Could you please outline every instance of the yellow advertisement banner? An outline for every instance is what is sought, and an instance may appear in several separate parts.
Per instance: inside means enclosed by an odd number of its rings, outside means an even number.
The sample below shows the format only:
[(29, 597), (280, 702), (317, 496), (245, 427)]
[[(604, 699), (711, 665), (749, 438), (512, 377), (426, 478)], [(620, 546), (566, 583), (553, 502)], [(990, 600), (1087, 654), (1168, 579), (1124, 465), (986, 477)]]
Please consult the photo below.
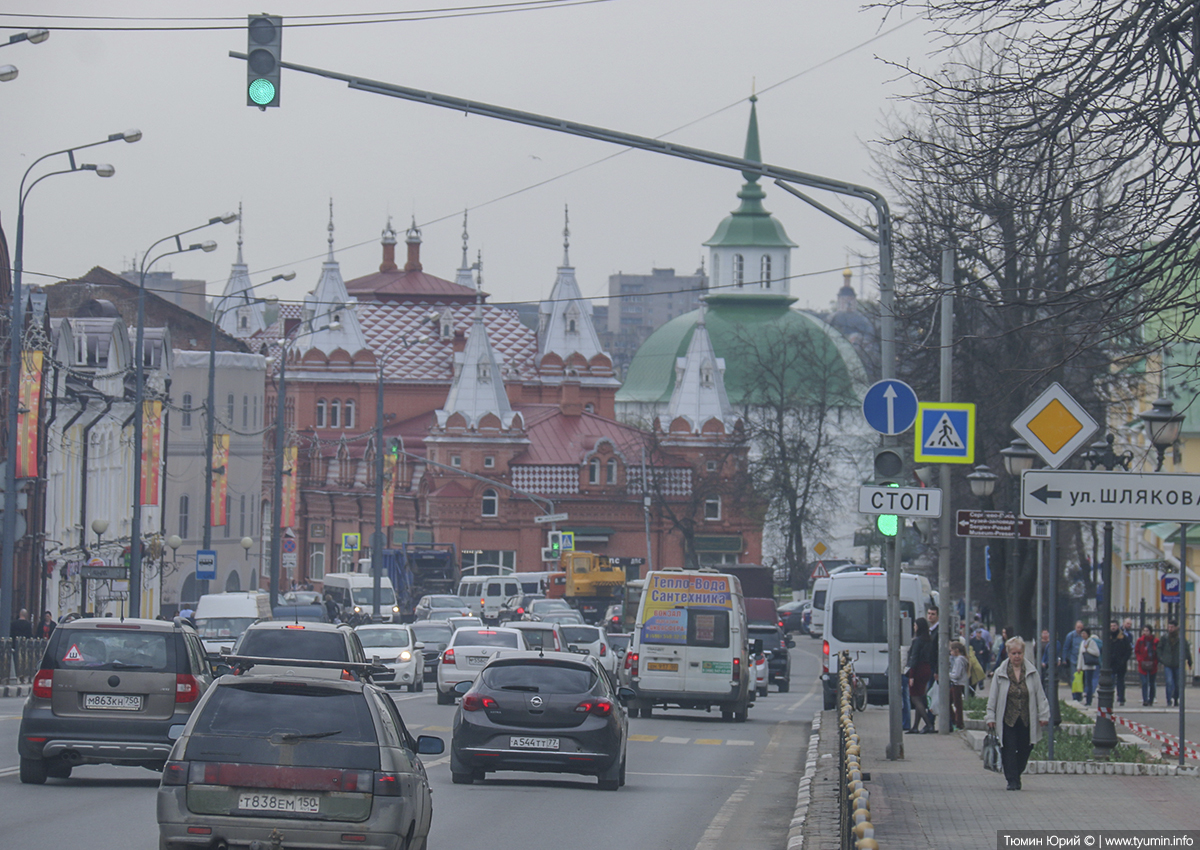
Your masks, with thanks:
[(641, 626), (643, 642), (665, 644), (687, 644), (688, 608), (716, 608), (733, 609), (733, 596), (728, 576), (708, 575), (652, 573), (647, 581)]
[(38, 444), (40, 403), (43, 368), (43, 353), (39, 351), (23, 351), (21, 359), (17, 437), (16, 464), (15, 474), (17, 478), (34, 477), (38, 476)]
[(296, 526), (296, 519), (298, 484), (296, 467), (297, 453), (297, 447), (293, 446), (284, 447), (284, 457), (281, 499), (281, 528), (287, 528)]
[(228, 519), (227, 515), (228, 469), (230, 434), (213, 434), (213, 486), (211, 492), (211, 507), (212, 525), (216, 527), (226, 526)]
[(162, 444), (162, 401), (143, 401), (142, 422), (142, 456), (139, 504), (145, 506), (158, 506), (161, 486)]
[(396, 485), (396, 478), (398, 463), (398, 459), (396, 455), (389, 453), (384, 457), (384, 479), (382, 513), (382, 524), (385, 529), (393, 525), (394, 519), (394, 497)]

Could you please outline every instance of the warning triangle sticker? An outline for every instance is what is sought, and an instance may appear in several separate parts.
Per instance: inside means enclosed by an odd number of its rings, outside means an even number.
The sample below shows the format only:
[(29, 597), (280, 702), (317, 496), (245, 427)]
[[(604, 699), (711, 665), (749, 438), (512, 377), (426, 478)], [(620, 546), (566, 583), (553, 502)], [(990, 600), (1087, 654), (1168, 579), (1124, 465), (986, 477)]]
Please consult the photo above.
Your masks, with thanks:
[(77, 645), (73, 644), (63, 658), (63, 661), (82, 661), (83, 657)]
[(942, 449), (965, 450), (965, 443), (955, 427), (947, 413), (942, 413), (940, 420), (930, 433), (924, 444), (924, 450)]

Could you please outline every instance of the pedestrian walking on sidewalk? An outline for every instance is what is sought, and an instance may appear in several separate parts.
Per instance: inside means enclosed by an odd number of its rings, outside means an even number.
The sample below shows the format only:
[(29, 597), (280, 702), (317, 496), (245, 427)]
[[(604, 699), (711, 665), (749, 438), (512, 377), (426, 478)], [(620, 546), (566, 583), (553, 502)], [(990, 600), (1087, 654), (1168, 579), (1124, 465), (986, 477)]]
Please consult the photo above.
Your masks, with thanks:
[(1023, 639), (1015, 635), (1006, 642), (1007, 657), (997, 670), (993, 678), (985, 715), (987, 727), (997, 735), (1001, 748), (1001, 757), (1008, 790), (1021, 790), (1021, 775), (1026, 767), (1033, 744), (1040, 740), (1042, 730), (1048, 725), (1050, 716), (1049, 705), (1034, 663), (1025, 659)]
[(1142, 692), (1142, 706), (1153, 706), (1156, 696), (1156, 678), (1158, 670), (1157, 641), (1150, 626), (1144, 626), (1135, 646), (1135, 656), (1137, 660)]
[[(1079, 650), (1083, 640), (1084, 623), (1078, 619), (1073, 631), (1067, 633), (1062, 642), (1062, 653), (1060, 659), (1061, 670), (1062, 674), (1060, 678), (1070, 682), (1076, 669)], [(1082, 687), (1077, 694), (1072, 686), (1073, 696), (1078, 700), (1082, 695)]]
[[(1179, 680), (1180, 649), (1181, 639), (1177, 620), (1168, 620), (1167, 632), (1158, 642), (1158, 659), (1164, 669), (1166, 692), (1166, 701), (1168, 706), (1179, 704), (1179, 693), (1184, 683)], [(1185, 663), (1190, 670), (1192, 666), (1190, 647), (1186, 639), (1182, 639), (1182, 643)]]
[[(932, 678), (932, 653), (928, 622), (924, 617), (916, 619), (916, 633), (909, 648), (908, 661), (909, 694), (915, 716), (909, 731), (929, 733), (934, 731), (933, 715), (929, 710), (926, 694), (926, 689)], [(925, 724), (924, 730), (919, 728), (922, 719)]]
[(1110, 625), (1111, 666), (1117, 701), (1120, 706), (1125, 705), (1125, 680), (1128, 664), (1133, 652), (1133, 645), (1132, 636), (1114, 620)]
[(949, 673), (950, 683), (951, 730), (964, 728), (963, 709), (963, 699), (966, 688), (969, 682), (969, 665), (964, 645), (958, 640), (950, 642), (950, 669)]
[(1091, 706), (1096, 687), (1101, 651), (1100, 639), (1091, 634), (1089, 629), (1085, 628), (1082, 632), (1083, 639), (1079, 649), (1076, 666), (1076, 673), (1082, 673), (1083, 685), (1083, 693), (1087, 705)]

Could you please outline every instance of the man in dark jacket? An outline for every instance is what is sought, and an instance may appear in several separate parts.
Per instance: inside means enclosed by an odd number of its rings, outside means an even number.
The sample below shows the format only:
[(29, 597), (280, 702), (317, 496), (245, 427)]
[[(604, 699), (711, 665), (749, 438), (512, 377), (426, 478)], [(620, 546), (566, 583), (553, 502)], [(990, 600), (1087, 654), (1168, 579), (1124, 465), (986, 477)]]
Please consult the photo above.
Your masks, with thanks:
[[(1164, 670), (1168, 706), (1179, 704), (1179, 692), (1183, 683), (1179, 678), (1179, 673), (1181, 637), (1177, 621), (1173, 619), (1168, 621), (1167, 633), (1159, 639), (1157, 649), (1159, 661)], [(1183, 660), (1190, 669), (1192, 666), (1190, 647), (1186, 639), (1182, 639)]]
[(27, 610), (23, 608), (19, 611), (17, 619), (11, 621), (10, 630), (10, 637), (15, 638), (30, 638), (33, 636), (32, 625), (29, 620), (29, 615)]
[(1125, 678), (1128, 664), (1132, 656), (1133, 650), (1133, 642), (1131, 636), (1119, 626), (1117, 620), (1110, 623), (1111, 668), (1118, 704), (1122, 706), (1125, 704)]

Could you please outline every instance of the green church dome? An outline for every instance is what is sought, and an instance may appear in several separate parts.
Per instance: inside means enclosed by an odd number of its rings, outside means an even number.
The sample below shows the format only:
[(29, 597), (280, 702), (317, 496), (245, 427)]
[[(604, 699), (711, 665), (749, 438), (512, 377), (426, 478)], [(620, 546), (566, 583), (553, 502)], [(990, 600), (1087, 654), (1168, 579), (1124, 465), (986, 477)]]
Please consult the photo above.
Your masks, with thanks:
[[(725, 359), (724, 383), (731, 404), (740, 405), (754, 402), (749, 396), (756, 361), (767, 353), (764, 348), (755, 353), (751, 347), (757, 341), (769, 346), (771, 340), (792, 334), (812, 349), (811, 368), (795, 370), (790, 391), (801, 397), (825, 395), (833, 406), (858, 406), (868, 380), (856, 350), (834, 329), (815, 316), (790, 308), (796, 299), (786, 295), (713, 294), (707, 297), (706, 326), (716, 355)], [(660, 327), (641, 345), (629, 366), (624, 383), (615, 397), (618, 404), (667, 404), (676, 383), (676, 358), (685, 356), (701, 311), (697, 310), (677, 317)]]

